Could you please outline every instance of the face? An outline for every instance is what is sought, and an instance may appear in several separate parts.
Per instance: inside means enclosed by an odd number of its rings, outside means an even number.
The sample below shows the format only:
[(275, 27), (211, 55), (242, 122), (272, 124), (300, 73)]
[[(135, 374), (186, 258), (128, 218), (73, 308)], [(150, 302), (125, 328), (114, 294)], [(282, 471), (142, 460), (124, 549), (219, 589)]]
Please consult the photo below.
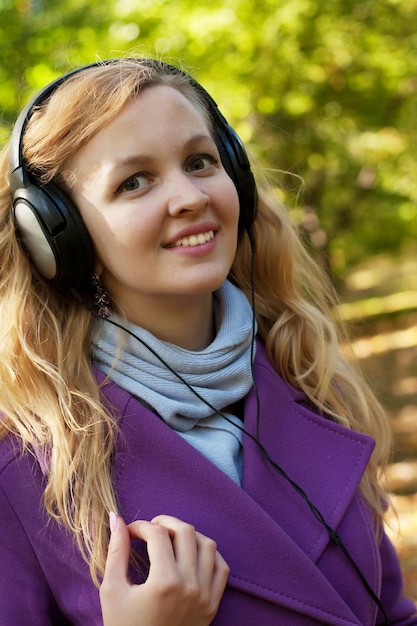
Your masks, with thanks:
[(221, 285), (227, 277), (236, 251), (239, 211), (237, 191), (224, 169), (204, 116), (185, 96), (169, 86), (153, 86), (126, 105), (120, 114), (75, 154), (67, 165), (74, 175), (75, 183), (70, 193), (79, 210), (93, 241), (96, 252), (96, 270), (104, 287), (130, 320), (140, 324), (144, 312), (155, 315), (159, 307), (180, 307), (211, 300), (211, 293)]

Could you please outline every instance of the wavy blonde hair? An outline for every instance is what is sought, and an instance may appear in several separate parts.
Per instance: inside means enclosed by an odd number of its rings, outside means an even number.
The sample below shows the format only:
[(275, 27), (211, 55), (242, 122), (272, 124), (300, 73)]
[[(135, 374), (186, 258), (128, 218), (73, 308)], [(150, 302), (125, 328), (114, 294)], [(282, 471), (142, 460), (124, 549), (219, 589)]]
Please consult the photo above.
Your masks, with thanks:
[[(11, 209), (12, 196), (9, 183), (8, 145), (0, 157), (0, 338), (0, 410), (4, 416), (0, 423), (0, 437), (12, 431), (21, 439), (22, 448), (42, 455), (47, 462), (47, 484), (44, 495), (45, 509), (72, 532), (98, 586), (104, 568), (108, 539), (108, 511), (118, 509), (112, 482), (112, 455), (118, 420), (104, 405), (90, 362), (92, 316), (70, 295), (59, 293), (38, 276), (16, 238)], [(373, 435), (378, 443), (362, 483), (362, 491), (378, 518), (382, 518), (382, 491), (379, 485), (378, 469), (386, 464), (389, 449), (390, 433), (384, 413), (353, 363), (340, 355), (340, 335), (332, 318), (337, 300), (331, 286), (307, 254), (283, 206), (261, 190), (257, 216), (253, 229), (258, 244), (255, 259), (255, 296), (259, 333), (266, 343), (269, 357), (276, 370), (291, 384), (301, 388), (323, 414), (346, 426)], [(163, 74), (136, 60), (122, 59), (115, 63), (95, 66), (67, 79), (31, 117), (24, 136), (23, 151), (26, 164), (42, 183), (53, 181), (66, 188), (71, 185), (65, 173), (67, 160), (142, 90), (156, 84), (168, 84), (180, 91), (204, 112), (205, 104), (186, 78), (169, 73)], [(230, 277), (250, 298), (251, 248), (247, 237), (241, 235)]]

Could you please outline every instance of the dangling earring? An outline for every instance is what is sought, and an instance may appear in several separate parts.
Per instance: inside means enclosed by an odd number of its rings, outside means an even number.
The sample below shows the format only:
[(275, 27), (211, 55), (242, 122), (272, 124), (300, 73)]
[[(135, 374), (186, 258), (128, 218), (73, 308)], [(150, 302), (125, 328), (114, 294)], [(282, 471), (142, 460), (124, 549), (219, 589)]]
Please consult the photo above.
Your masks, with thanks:
[(101, 318), (106, 319), (110, 317), (110, 302), (108, 294), (104, 290), (101, 283), (100, 278), (98, 274), (94, 273), (91, 278), (93, 289), (93, 305), (96, 310), (96, 314)]

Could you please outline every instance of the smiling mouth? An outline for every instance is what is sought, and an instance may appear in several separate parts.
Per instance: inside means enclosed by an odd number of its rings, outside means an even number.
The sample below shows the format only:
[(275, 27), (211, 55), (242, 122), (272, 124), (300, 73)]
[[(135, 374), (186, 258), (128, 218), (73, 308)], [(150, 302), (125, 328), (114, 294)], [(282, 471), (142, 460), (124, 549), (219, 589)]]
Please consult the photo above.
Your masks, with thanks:
[(192, 247), (196, 246), (201, 245), (210, 241), (214, 238), (214, 232), (215, 231), (211, 230), (206, 232), (195, 235), (187, 236), (189, 237), (184, 237), (173, 243), (166, 247), (172, 248), (179, 247)]

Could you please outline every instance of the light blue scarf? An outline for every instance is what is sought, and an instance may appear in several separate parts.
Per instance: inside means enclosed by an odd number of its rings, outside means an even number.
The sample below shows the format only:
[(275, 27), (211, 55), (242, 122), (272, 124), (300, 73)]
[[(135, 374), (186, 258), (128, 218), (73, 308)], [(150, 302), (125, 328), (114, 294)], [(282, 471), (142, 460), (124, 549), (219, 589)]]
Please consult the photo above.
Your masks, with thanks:
[[(193, 352), (159, 340), (142, 328), (126, 322), (113, 313), (111, 319), (126, 327), (152, 349), (154, 354), (140, 342), (126, 333), (122, 337), (111, 323), (99, 320), (95, 330), (93, 360), (103, 372), (121, 387), (148, 405), (171, 427), (240, 485), (242, 432), (233, 424), (239, 424), (239, 418), (226, 413), (232, 424), (217, 414), (180, 381), (155, 355), (160, 355), (169, 366), (191, 385), (199, 395), (216, 410), (220, 411), (244, 398), (252, 386), (251, 355), (252, 331), (252, 311), (244, 294), (227, 280), (214, 295), (214, 311), (217, 334), (213, 342), (201, 352)], [(120, 338), (124, 342), (120, 351)]]

